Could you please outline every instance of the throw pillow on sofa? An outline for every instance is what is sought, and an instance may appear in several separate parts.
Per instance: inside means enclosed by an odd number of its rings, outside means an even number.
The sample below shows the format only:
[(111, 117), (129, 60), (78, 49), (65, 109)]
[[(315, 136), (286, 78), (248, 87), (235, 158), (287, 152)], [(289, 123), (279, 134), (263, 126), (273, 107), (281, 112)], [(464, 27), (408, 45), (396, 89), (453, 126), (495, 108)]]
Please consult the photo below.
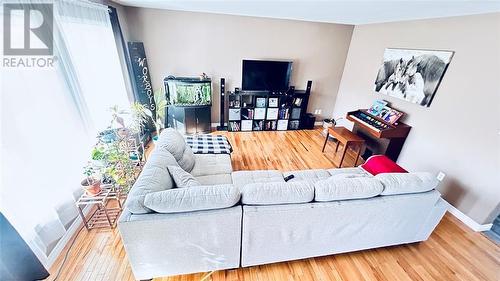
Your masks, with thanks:
[(374, 177), (380, 181), (384, 187), (384, 190), (381, 195), (392, 195), (397, 194), (416, 193), (425, 192), (433, 189), (437, 187), (439, 183), (436, 177), (432, 173), (424, 172), (419, 172), (415, 173), (389, 173), (379, 174)]
[(368, 177), (361, 177), (343, 178), (338, 176), (334, 176), (324, 180), (321, 180), (315, 183), (315, 201), (323, 202), (367, 198), (374, 197), (382, 193), (384, 188), (380, 181), (374, 178)]
[(159, 213), (172, 213), (187, 212), (205, 210), (219, 209), (231, 207), (237, 204), (240, 199), (240, 193), (238, 189), (232, 185), (215, 185), (213, 186), (197, 186), (178, 189), (173, 189), (151, 193), (147, 194), (144, 203), (148, 208)]
[(190, 174), (178, 166), (168, 166), (168, 170), (177, 187), (180, 188), (196, 186), (200, 186), (201, 185), (199, 181), (197, 180)]
[(128, 194), (125, 204), (125, 208), (129, 210), (131, 213), (138, 214), (142, 214), (151, 212), (151, 210), (144, 206), (144, 199), (146, 194), (158, 191), (166, 190), (174, 187), (174, 183), (169, 173), (167, 166), (170, 165), (178, 165), (175, 159), (168, 151), (162, 150), (158, 150), (155, 148), (151, 154), (142, 171)]
[(314, 197), (314, 187), (309, 181), (296, 181), (294, 182), (278, 182), (256, 183), (246, 184), (241, 188), (242, 200), (242, 204), (255, 205), (264, 205), (285, 204), (304, 203), (311, 202)]

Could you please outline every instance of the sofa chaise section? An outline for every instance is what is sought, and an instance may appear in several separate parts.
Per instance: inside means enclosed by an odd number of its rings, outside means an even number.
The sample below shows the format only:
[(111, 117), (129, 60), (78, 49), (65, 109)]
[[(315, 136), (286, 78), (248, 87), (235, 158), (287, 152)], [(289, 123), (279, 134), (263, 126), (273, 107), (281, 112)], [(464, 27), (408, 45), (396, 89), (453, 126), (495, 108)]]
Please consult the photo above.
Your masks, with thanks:
[[(239, 189), (233, 186), (231, 177), (232, 167), (229, 155), (195, 155), (186, 144), (183, 137), (173, 129), (165, 129), (162, 133), (142, 171), (128, 195), (123, 212), (118, 221), (118, 228), (135, 278), (140, 280), (158, 277), (235, 268), (239, 267), (240, 260), (242, 206), (237, 204), (240, 199)], [(177, 188), (169, 172), (168, 166), (178, 166), (196, 178), (203, 186)]]
[(158, 277), (226, 269), (238, 268), (240, 264), (241, 225), (242, 207), (238, 205), (230, 208), (203, 211), (166, 214), (154, 213), (135, 215), (125, 210), (119, 221), (119, 229), (126, 252), (136, 279), (143, 280)]

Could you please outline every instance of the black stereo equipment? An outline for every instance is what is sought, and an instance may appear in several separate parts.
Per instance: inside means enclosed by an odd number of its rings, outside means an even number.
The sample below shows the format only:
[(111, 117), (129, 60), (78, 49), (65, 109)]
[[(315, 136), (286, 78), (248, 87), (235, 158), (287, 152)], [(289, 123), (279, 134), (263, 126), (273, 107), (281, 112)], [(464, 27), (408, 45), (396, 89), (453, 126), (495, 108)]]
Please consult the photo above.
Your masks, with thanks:
[(312, 81), (310, 79), (307, 83), (306, 92), (306, 94), (310, 94), (312, 85)]
[(227, 128), (224, 124), (225, 118), (224, 112), (225, 114), (225, 78), (221, 78), (220, 83), (220, 124), (221, 125), (217, 126), (217, 130), (222, 131), (227, 130)]
[(316, 118), (313, 114), (309, 113), (306, 113), (302, 118), (300, 125), (301, 124), (300, 128), (303, 129), (314, 129), (314, 125)]

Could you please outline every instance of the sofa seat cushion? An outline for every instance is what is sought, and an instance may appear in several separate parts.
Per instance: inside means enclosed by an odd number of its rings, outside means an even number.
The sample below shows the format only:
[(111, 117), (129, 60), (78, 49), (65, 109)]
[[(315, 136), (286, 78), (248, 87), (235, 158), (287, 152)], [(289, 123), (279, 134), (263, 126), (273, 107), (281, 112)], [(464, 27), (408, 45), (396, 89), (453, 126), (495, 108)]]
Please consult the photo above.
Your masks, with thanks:
[(233, 171), (231, 161), (230, 155), (226, 154), (195, 154), (195, 164), (193, 168), (190, 173), (195, 177), (211, 175), (225, 174), (229, 174)]
[(167, 165), (177, 165), (175, 158), (167, 151), (155, 149), (150, 156), (141, 173), (134, 184), (127, 197), (124, 207), (134, 214), (142, 214), (151, 212), (151, 210), (144, 205), (144, 201), (145, 197), (148, 193), (166, 190), (170, 189), (174, 187), (174, 183), (168, 171)]
[(376, 175), (375, 177), (378, 181), (379, 179), (384, 187), (382, 195), (390, 195), (412, 193), (416, 193), (425, 192), (433, 189), (438, 186), (439, 182), (435, 176), (431, 173), (423, 172), (417, 173), (385, 173)]
[(384, 188), (381, 182), (374, 178), (364, 177), (345, 178), (334, 176), (327, 179), (318, 181), (314, 184), (315, 190), (315, 201), (321, 202), (368, 198), (377, 196), (377, 195), (381, 194)]
[(237, 171), (232, 173), (232, 179), (234, 185), (241, 189), (241, 188), (247, 184), (255, 183), (270, 182), (285, 182), (283, 178), (283, 174), (279, 171), (275, 170), (256, 170), (254, 171)]
[(179, 166), (188, 172), (191, 172), (195, 164), (195, 159), (194, 154), (190, 147), (186, 143), (184, 137), (180, 133), (175, 130), (171, 128), (167, 128), (162, 131), (155, 145), (160, 149), (166, 150), (172, 154), (176, 160)]
[(309, 181), (297, 181), (293, 182), (268, 182), (252, 183), (244, 185), (241, 190), (243, 204), (252, 205), (270, 205), (283, 204), (304, 203), (311, 202), (314, 198), (314, 187)]
[(351, 168), (337, 168), (329, 169), (327, 170), (330, 175), (333, 176), (339, 175), (342, 174), (348, 174), (366, 176), (373, 176), (361, 168), (357, 167), (353, 167)]
[(176, 213), (227, 208), (236, 205), (240, 199), (240, 190), (232, 185), (214, 185), (212, 186), (198, 186), (166, 190), (147, 194), (145, 197), (144, 203), (146, 207), (159, 213)]
[(283, 177), (286, 177), (290, 175), (294, 175), (294, 178), (291, 179), (287, 182), (306, 181), (313, 183), (313, 184), (319, 180), (324, 179), (330, 177), (330, 175), (326, 170), (322, 169), (312, 169), (308, 170), (301, 170), (285, 172), (283, 173)]
[(228, 184), (232, 184), (232, 179), (231, 174), (219, 174), (215, 175), (209, 175), (199, 176), (195, 177), (197, 181), (198, 181), (203, 185), (213, 185)]

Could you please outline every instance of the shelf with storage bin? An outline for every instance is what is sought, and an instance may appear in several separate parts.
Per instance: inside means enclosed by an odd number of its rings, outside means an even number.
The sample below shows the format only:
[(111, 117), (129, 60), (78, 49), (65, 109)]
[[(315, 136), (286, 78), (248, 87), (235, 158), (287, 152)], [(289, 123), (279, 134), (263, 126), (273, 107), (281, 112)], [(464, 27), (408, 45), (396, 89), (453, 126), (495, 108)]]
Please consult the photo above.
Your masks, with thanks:
[(228, 131), (264, 131), (287, 130), (293, 130), (300, 129), (301, 124), (301, 120), (307, 109), (309, 94), (304, 91), (296, 91), (291, 94), (276, 95), (265, 92), (254, 92), (241, 91), (237, 92), (229, 92), (227, 96), (229, 101), (228, 112)]

